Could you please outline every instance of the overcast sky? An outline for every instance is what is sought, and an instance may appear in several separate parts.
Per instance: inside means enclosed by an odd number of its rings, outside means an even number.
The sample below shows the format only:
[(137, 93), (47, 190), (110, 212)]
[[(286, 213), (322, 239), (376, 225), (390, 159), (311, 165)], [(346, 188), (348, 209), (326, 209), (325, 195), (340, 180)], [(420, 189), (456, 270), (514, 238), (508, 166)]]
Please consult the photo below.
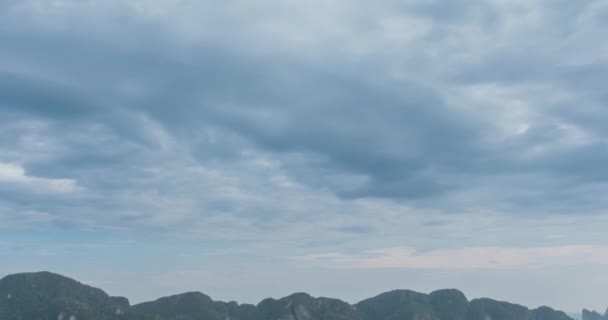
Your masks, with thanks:
[(15, 272), (45, 270), (61, 273), (138, 302), (195, 289), (218, 299), (255, 303), (268, 296), (280, 297), (299, 290), (354, 302), (391, 289), (404, 288), (426, 292), (445, 287), (459, 288), (470, 298), (485, 296), (531, 306), (548, 305), (570, 312), (589, 307), (603, 311), (608, 305), (608, 196), (608, 0), (385, 0), (256, 0), (201, 1), (169, 0), (0, 0), (0, 276)]

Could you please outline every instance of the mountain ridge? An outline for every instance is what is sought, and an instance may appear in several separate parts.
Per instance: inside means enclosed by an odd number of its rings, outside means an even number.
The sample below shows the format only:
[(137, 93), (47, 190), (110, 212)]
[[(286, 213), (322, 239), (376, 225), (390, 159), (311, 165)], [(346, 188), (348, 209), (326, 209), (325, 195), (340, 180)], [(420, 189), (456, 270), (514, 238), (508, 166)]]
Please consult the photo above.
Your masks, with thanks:
[(0, 280), (0, 319), (13, 320), (229, 320), (573, 320), (564, 313), (545, 306), (534, 309), (519, 305), (485, 298), (468, 300), (464, 293), (456, 289), (445, 289), (434, 291), (428, 294), (409, 290), (394, 290), (377, 295), (354, 304), (350, 304), (339, 299), (324, 297), (315, 297), (303, 292), (295, 293), (279, 299), (269, 298), (263, 300), (256, 305), (217, 301), (201, 292), (188, 292), (164, 297), (151, 301), (130, 305), (129, 300), (123, 297), (112, 297), (102, 290), (61, 275), (48, 272), (11, 274)]
[(582, 312), (582, 320), (608, 320), (608, 309), (603, 315), (595, 311), (589, 310), (587, 309), (583, 309)]

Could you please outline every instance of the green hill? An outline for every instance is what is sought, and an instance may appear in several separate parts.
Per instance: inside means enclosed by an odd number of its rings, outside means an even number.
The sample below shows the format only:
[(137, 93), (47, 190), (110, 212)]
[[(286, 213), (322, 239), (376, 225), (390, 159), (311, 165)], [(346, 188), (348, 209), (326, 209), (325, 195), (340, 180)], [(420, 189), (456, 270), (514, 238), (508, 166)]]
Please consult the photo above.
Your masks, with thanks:
[(109, 320), (124, 319), (129, 309), (128, 299), (111, 297), (101, 290), (80, 283), (74, 280), (59, 275), (46, 272), (26, 273), (7, 276), (0, 280), (0, 319), (21, 320), (53, 320), (60, 319), (69, 320), (70, 318), (80, 320)]
[(118, 297), (111, 297), (101, 290), (53, 273), (42, 272), (11, 275), (0, 280), (0, 320), (573, 320), (564, 313), (544, 306), (531, 310), (523, 306), (489, 299), (476, 299), (469, 302), (463, 293), (454, 289), (441, 290), (426, 294), (408, 290), (398, 290), (387, 292), (352, 305), (337, 299), (312, 297), (305, 293), (298, 293), (279, 299), (266, 298), (256, 306), (234, 302), (215, 301), (205, 294), (198, 292), (191, 292), (170, 296), (131, 306), (126, 298)]

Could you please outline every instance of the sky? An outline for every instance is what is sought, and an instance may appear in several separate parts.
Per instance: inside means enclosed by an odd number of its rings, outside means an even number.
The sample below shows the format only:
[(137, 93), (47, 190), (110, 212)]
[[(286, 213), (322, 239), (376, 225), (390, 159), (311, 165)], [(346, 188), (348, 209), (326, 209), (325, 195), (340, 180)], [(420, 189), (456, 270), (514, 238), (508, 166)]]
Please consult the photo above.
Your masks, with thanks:
[(608, 1), (602, 0), (381, 0), (256, 0), (199, 1), (173, 0), (0, 0), (0, 276), (18, 272), (47, 270), (60, 273), (138, 302), (187, 291), (201, 291), (217, 299), (251, 303), (300, 291), (355, 302), (395, 288), (427, 292), (443, 288), (460, 288), (469, 298), (490, 297), (536, 307), (544, 304), (570, 312), (586, 308), (604, 311), (608, 305), (608, 212), (608, 108), (608, 41)]

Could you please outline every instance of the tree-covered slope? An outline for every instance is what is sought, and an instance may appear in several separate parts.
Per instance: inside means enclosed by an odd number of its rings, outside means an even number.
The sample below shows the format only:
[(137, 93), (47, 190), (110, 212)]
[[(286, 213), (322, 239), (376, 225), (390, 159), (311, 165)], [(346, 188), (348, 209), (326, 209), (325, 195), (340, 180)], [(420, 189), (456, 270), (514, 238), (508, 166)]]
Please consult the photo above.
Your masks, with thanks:
[(469, 302), (462, 292), (453, 289), (441, 290), (426, 294), (408, 290), (397, 290), (381, 294), (353, 305), (337, 299), (312, 297), (305, 293), (298, 293), (279, 299), (265, 299), (256, 306), (231, 302), (214, 301), (210, 297), (199, 292), (192, 292), (165, 297), (160, 299), (131, 306), (126, 298), (108, 296), (105, 292), (62, 276), (46, 272), (13, 275), (0, 279), (0, 320), (573, 320), (565, 314), (547, 307), (542, 307), (532, 310), (519, 305), (488, 299), (476, 299)]
[(390, 292), (384, 293), (372, 298), (362, 301), (356, 305), (357, 310), (363, 314), (367, 320), (372, 320), (376, 319), (391, 320), (440, 320), (432, 306), (428, 295), (408, 290), (396, 290)]
[(265, 320), (267, 319), (280, 320), (363, 320), (362, 315), (356, 311), (354, 307), (347, 303), (337, 299), (323, 298), (314, 298), (305, 293), (297, 293), (278, 300), (272, 299), (266, 299), (259, 304), (251, 320)]
[(7, 276), (0, 280), (0, 319), (15, 320), (53, 320), (60, 319), (69, 320), (70, 318), (80, 320), (108, 320), (123, 319), (129, 308), (129, 304), (127, 298), (112, 298), (99, 289), (84, 285), (74, 280), (59, 275), (45, 272), (26, 273)]
[(133, 306), (132, 311), (134, 319), (148, 320), (163, 319), (196, 320), (202, 319), (217, 320), (233, 320), (250, 319), (255, 309), (254, 305), (239, 305), (235, 302), (224, 303), (226, 302), (213, 301), (210, 297), (199, 292), (190, 292), (187, 293), (161, 298), (155, 301), (143, 303)]

